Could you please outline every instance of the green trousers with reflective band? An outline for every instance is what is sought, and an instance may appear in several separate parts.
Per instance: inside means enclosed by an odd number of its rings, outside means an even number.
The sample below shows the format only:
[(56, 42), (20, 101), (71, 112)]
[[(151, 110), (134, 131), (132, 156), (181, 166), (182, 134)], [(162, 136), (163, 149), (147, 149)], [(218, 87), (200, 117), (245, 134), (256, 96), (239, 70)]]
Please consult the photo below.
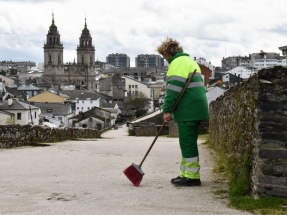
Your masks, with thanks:
[(198, 135), (198, 130), (200, 122), (201, 121), (188, 121), (184, 122), (178, 122), (178, 126), (179, 140), (182, 156), (182, 159), (180, 167), (180, 171), (179, 176), (181, 177), (185, 177), (191, 179), (200, 179), (200, 174), (199, 169), (200, 171), (199, 156), (197, 143)]

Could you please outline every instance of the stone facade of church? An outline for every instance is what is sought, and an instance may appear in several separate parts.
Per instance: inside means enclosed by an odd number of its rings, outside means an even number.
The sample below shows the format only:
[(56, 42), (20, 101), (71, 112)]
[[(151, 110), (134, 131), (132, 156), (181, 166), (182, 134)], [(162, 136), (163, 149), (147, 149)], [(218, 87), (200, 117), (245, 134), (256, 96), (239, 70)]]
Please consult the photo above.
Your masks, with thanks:
[(44, 72), (43, 76), (51, 82), (54, 86), (58, 86), (62, 85), (71, 84), (92, 90), (96, 90), (95, 57), (95, 49), (92, 42), (92, 38), (90, 32), (87, 27), (86, 20), (85, 21), (84, 29), (82, 31), (77, 48), (77, 62), (69, 63), (64, 64), (63, 54), (64, 52), (64, 47), (61, 41), (60, 35), (54, 20), (54, 16), (53, 14), (52, 23), (46, 37), (46, 42), (44, 45)]

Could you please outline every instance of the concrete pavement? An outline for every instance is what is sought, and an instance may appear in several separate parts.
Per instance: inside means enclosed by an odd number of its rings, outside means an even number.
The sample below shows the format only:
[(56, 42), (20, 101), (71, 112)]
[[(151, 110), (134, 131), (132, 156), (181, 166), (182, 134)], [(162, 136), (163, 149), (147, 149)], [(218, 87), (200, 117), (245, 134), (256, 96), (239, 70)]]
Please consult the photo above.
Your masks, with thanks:
[(211, 155), (208, 149), (199, 143), (202, 187), (175, 187), (170, 183), (170, 179), (178, 175), (179, 162), (181, 157), (177, 138), (159, 137), (142, 167), (145, 174), (140, 186), (135, 188), (122, 172), (126, 168), (133, 162), (138, 165), (155, 137), (140, 137), (128, 136), (127, 127), (123, 127), (116, 130), (110, 130), (102, 134), (102, 139), (77, 141), (69, 141), (58, 143), (54, 143), (46, 147), (25, 147), (0, 150), (0, 215), (61, 215), (65, 214), (69, 215), (118, 214), (128, 215), (163, 214), (178, 214), (182, 215), (189, 214), (197, 215), (220, 214), (226, 214), (241, 215), (250, 213), (229, 209), (223, 201), (214, 197), (212, 192), (213, 188), (212, 161)]

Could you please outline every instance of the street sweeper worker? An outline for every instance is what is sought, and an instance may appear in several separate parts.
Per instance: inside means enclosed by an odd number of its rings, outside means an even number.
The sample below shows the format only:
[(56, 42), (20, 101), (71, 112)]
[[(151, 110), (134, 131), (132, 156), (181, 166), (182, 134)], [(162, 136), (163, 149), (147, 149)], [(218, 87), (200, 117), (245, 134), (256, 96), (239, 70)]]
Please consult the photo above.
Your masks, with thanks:
[[(163, 55), (164, 59), (168, 61), (169, 65), (166, 80), (166, 92), (162, 108), (164, 115), (164, 121), (168, 122), (173, 119), (178, 125), (179, 141), (182, 157), (180, 167), (179, 175), (171, 180), (174, 185), (185, 186), (201, 186), (200, 175), (200, 170), (198, 146), (197, 147), (198, 132), (200, 121), (209, 119), (208, 103), (207, 101), (205, 88), (199, 65), (187, 54), (183, 52), (182, 48), (177, 40), (167, 37), (157, 49), (159, 54)], [(187, 88), (180, 100), (175, 110), (171, 114), (171, 111), (185, 85), (187, 79), (190, 73), (194, 72), (196, 68), (196, 73)]]

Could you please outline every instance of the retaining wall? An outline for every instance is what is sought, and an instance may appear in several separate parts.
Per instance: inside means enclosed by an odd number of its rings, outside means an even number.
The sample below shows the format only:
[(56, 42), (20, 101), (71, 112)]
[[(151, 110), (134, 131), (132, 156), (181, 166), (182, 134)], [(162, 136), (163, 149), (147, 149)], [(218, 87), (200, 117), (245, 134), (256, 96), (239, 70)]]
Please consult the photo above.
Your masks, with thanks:
[(43, 143), (54, 142), (68, 140), (76, 138), (101, 138), (101, 132), (97, 130), (90, 129), (74, 128), (51, 128), (42, 126), (22, 125), (0, 125), (0, 148), (9, 148), (30, 145), (34, 143)]
[(287, 69), (284, 67), (273, 67), (275, 68), (263, 69), (243, 83), (235, 86), (230, 89), (210, 104), (210, 113), (211, 115), (209, 127), (210, 137), (216, 150), (224, 153), (227, 162), (231, 164), (234, 176), (240, 175), (242, 171), (249, 170), (248, 174), (250, 178), (252, 191), (253, 195), (264, 195), (287, 196)]

